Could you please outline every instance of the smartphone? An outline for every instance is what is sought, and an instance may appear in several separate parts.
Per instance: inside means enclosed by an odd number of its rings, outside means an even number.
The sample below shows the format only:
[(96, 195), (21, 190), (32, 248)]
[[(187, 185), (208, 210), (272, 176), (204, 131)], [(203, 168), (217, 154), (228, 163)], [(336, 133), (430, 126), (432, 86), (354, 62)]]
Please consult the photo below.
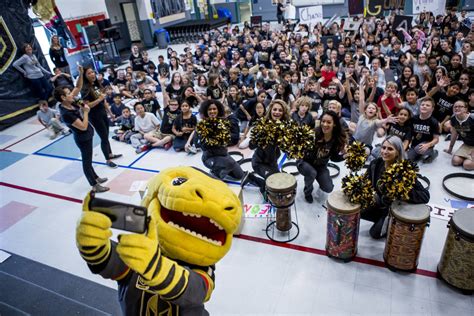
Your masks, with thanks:
[(112, 228), (123, 230), (136, 233), (145, 233), (147, 229), (147, 210), (145, 207), (114, 201), (104, 199), (95, 197), (95, 195), (92, 191), (90, 194), (89, 210), (101, 213), (109, 217), (112, 222)]

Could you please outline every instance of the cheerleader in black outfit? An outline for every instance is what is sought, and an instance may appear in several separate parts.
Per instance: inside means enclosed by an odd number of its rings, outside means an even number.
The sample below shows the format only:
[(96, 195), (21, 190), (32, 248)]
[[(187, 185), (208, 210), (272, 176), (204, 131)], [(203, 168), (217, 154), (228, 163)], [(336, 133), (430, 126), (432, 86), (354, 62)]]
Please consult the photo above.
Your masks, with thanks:
[[(251, 141), (250, 142), (249, 148), (255, 150), (252, 159), (252, 167), (256, 174), (257, 174), (264, 179), (257, 178), (257, 183), (263, 195), (265, 188), (265, 181), (268, 176), (280, 172), (278, 166), (278, 159), (281, 155), (281, 151), (276, 144), (269, 144), (264, 148), (259, 147), (259, 146)], [(274, 121), (278, 120), (284, 122), (289, 120), (289, 112), (288, 105), (283, 100), (273, 100), (268, 107), (266, 118)]]
[[(392, 201), (382, 194), (378, 185), (378, 182), (385, 170), (393, 164), (406, 158), (406, 156), (402, 140), (398, 136), (390, 135), (382, 142), (381, 151), (381, 157), (371, 161), (366, 174), (371, 181), (373, 187), (376, 192), (375, 197), (375, 204), (367, 209), (361, 210), (361, 218), (375, 223), (369, 230), (371, 237), (377, 239), (385, 237), (388, 224), (388, 212)], [(417, 204), (428, 203), (430, 198), (430, 194), (417, 179), (415, 185), (409, 193), (409, 200), (406, 202)]]
[(297, 167), (299, 171), (304, 177), (305, 186), (304, 191), (305, 198), (308, 203), (313, 203), (313, 198), (312, 194), (313, 188), (313, 184), (315, 180), (318, 182), (320, 189), (324, 192), (328, 193), (332, 192), (334, 186), (327, 166), (330, 158), (333, 161), (342, 161), (343, 157), (339, 154), (343, 151), (347, 141), (347, 137), (345, 132), (341, 125), (338, 115), (332, 111), (322, 113), (320, 126), (316, 128), (315, 137), (315, 143), (314, 147), (311, 151), (306, 153), (305, 157), (297, 162)]
[[(208, 168), (213, 175), (222, 180), (223, 180), (228, 176), (240, 180), (244, 183), (249, 173), (244, 172), (241, 167), (228, 153), (227, 147), (223, 146), (210, 146), (201, 140), (201, 147), (203, 151), (202, 158), (203, 164)], [(220, 118), (225, 119), (225, 110), (223, 105), (220, 101), (214, 100), (207, 100), (202, 102), (199, 111), (202, 118), (204, 120), (211, 118)]]

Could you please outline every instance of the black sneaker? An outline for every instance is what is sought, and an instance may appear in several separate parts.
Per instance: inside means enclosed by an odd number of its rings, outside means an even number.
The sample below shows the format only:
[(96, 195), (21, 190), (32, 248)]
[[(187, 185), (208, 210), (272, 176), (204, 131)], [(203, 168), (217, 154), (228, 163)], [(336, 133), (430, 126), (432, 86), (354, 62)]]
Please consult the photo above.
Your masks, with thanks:
[(308, 203), (312, 204), (310, 203), (313, 203), (313, 198), (311, 194), (307, 195), (305, 195), (305, 199)]
[(96, 177), (96, 181), (100, 184), (104, 183), (108, 181), (108, 178), (104, 178), (106, 177), (102, 178), (98, 177), (97, 179)]
[(118, 168), (118, 165), (111, 161), (107, 161), (109, 162), (105, 162), (107, 163), (105, 164), (111, 168)]
[(438, 151), (436, 150), (434, 150), (432, 154), (422, 161), (425, 163), (431, 163), (435, 160), (438, 155)]
[(111, 137), (113, 140), (119, 141), (119, 136), (115, 135)]

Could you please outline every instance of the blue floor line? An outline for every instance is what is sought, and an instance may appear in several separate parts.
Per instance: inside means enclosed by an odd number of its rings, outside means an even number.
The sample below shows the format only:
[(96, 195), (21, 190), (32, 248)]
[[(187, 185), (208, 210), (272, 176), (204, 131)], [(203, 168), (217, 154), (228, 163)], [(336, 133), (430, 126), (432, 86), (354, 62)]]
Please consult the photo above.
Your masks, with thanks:
[(68, 136), (69, 135), (65, 135), (57, 139), (51, 143), (47, 145), (33, 153), (34, 154), (36, 154), (48, 148), (54, 144), (58, 142)]
[[(39, 153), (33, 153), (33, 155), (48, 157), (66, 160), (75, 161), (82, 161), (81, 159), (77, 158), (73, 158), (49, 154)], [(120, 168), (132, 170), (142, 171), (154, 173), (159, 173), (160, 171), (158, 170), (150, 169), (135, 167), (120, 165), (117, 166)], [(237, 181), (232, 181), (224, 180), (222, 181), (228, 184), (240, 185), (241, 183)], [(105, 165), (106, 165), (106, 163), (93, 161), (94, 164)]]
[(131, 163), (127, 166), (129, 167), (133, 167), (132, 166), (146, 155), (152, 150), (150, 149), (148, 150), (144, 153), (141, 155)]

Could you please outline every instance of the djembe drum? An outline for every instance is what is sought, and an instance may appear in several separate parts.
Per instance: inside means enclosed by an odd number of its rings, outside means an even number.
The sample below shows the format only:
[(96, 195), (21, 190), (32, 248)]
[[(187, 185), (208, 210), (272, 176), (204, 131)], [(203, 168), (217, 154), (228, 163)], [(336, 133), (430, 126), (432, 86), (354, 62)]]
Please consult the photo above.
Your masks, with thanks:
[(326, 254), (330, 257), (341, 259), (347, 262), (352, 260), (355, 256), (357, 252), (357, 245), (359, 232), (360, 214), (360, 205), (358, 204), (351, 203), (345, 194), (341, 191), (334, 191), (329, 196), (327, 202), (327, 225), (326, 248)]
[(265, 183), (267, 196), (272, 206), (276, 208), (276, 228), (280, 231), (287, 231), (292, 228), (291, 211), (291, 207), (294, 203), (296, 194), (296, 185), (297, 187), (296, 179), (293, 175), (286, 173), (276, 173), (271, 175), (267, 178)]
[(394, 202), (389, 213), (390, 219), (388, 231), (388, 235), (383, 255), (385, 263), (390, 270), (415, 271), (417, 267), (419, 254), (420, 252), (426, 226), (429, 226), (430, 213), (429, 206), (422, 204), (408, 204), (404, 202)]
[(438, 276), (449, 284), (465, 292), (470, 293), (474, 292), (474, 209), (469, 208), (460, 209), (455, 212), (448, 225), (449, 229), (440, 261), (438, 265)]

